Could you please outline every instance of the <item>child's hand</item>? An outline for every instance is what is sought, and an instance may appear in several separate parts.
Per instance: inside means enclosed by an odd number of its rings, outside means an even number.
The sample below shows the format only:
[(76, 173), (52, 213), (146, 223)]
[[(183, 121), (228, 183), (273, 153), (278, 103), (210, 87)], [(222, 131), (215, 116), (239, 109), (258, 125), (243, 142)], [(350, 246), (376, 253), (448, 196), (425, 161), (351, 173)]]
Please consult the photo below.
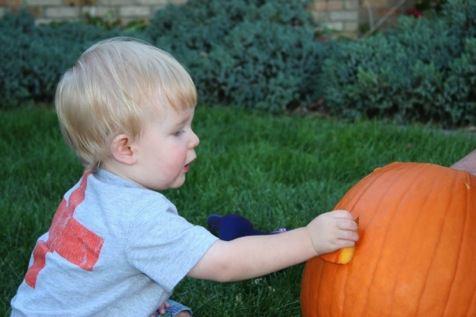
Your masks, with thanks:
[(328, 212), (320, 215), (310, 222), (306, 227), (310, 235), (312, 243), (317, 255), (319, 255), (332, 252), (341, 248), (354, 246), (359, 237), (357, 232), (358, 226), (353, 219), (351, 214), (347, 211), (343, 210), (335, 210), (337, 211)]
[[(156, 312), (158, 312), (161, 316), (162, 315), (166, 313), (165, 309), (168, 308), (170, 308), (170, 304), (167, 302), (165, 302), (161, 305), (160, 305)], [(155, 317), (156, 315), (156, 313), (153, 313), (153, 314), (149, 316), (151, 317)]]

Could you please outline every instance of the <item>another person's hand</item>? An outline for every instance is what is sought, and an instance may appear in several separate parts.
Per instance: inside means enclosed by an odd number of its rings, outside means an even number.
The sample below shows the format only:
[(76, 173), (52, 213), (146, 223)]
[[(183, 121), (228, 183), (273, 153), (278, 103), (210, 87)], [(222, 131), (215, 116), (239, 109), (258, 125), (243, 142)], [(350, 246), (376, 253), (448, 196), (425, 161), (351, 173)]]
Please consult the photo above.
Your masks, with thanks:
[(473, 151), (451, 166), (451, 168), (462, 170), (466, 171), (474, 175), (476, 175), (476, 150), (473, 150)]
[(354, 246), (359, 238), (357, 231), (358, 227), (357, 223), (353, 220), (352, 216), (348, 211), (342, 210), (337, 210), (335, 211), (327, 212), (320, 215), (310, 222), (306, 227), (310, 235), (314, 249), (318, 255), (329, 253), (342, 248)]

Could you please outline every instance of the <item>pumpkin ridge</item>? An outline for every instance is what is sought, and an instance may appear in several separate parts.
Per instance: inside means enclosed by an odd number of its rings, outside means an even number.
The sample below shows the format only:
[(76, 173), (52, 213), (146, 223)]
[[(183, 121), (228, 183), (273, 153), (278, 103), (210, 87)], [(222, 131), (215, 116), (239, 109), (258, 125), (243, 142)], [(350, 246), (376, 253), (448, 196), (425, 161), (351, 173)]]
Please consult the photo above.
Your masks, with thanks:
[[(473, 295), (471, 299), (470, 305), (468, 313), (468, 316), (476, 316), (476, 291), (473, 291)], [(471, 309), (473, 308), (474, 308), (472, 312)]]
[[(397, 162), (386, 166), (377, 168), (371, 173), (365, 177), (358, 183), (363, 186), (364, 190), (357, 191), (357, 195), (353, 193), (355, 190), (349, 191), (350, 200), (345, 198), (338, 203), (334, 209), (341, 209), (340, 205), (345, 205), (345, 209), (350, 210), (354, 217), (360, 216), (358, 211), (355, 211), (354, 207), (360, 203), (363, 199), (367, 199), (366, 195), (368, 195), (367, 190), (370, 187), (375, 186), (380, 182), (385, 181), (387, 171), (398, 168), (403, 163)], [(344, 288), (343, 291), (345, 295), (343, 297), (342, 307), (346, 307), (346, 300), (351, 297), (347, 295), (353, 291), (348, 288)], [(348, 268), (345, 272), (345, 279), (343, 284), (346, 285), (349, 274), (353, 267), (351, 262), (347, 264)], [(360, 312), (353, 312), (353, 317), (365, 317), (365, 310), (361, 310)], [(376, 218), (378, 218), (378, 214), (374, 214), (367, 218), (369, 224)], [(392, 191), (393, 186), (389, 186), (385, 192), (387, 193)], [(325, 263), (325, 265), (338, 265), (330, 261), (330, 263)], [(385, 194), (380, 197), (380, 200), (377, 204), (381, 204), (379, 202), (387, 195)], [(366, 301), (368, 298), (368, 292), (365, 293)], [(360, 230), (365, 231), (365, 227)], [(348, 203), (349, 200), (351, 204)], [(370, 285), (372, 284), (370, 280)]]
[[(407, 177), (418, 178), (413, 175), (412, 171), (407, 171), (404, 165), (412, 166), (416, 163), (403, 163), (398, 162), (376, 169), (368, 176), (372, 181), (363, 182), (365, 186), (363, 191), (367, 191), (368, 187), (371, 186), (379, 187), (381, 182), (386, 183), (387, 173), (391, 173), (397, 177), (392, 185), (385, 188), (385, 192), (381, 196), (377, 205), (380, 205), (382, 200), (387, 196), (389, 192), (393, 192), (399, 186), (398, 184), (399, 180), (405, 182)], [(351, 198), (347, 200), (351, 201), (354, 200), (354, 205), (360, 203), (362, 199), (368, 199), (368, 198), (369, 192), (364, 195), (359, 192), (358, 200), (351, 196), (356, 194), (350, 194)], [(381, 217), (381, 213), (376, 213), (371, 216), (372, 217), (367, 219), (368, 225), (377, 218)], [(353, 316), (365, 317), (366, 311), (362, 310), (359, 312), (353, 311)], [(343, 199), (340, 204), (345, 205), (345, 209), (349, 209), (353, 212), (352, 207), (350, 209), (346, 199)], [(374, 272), (376, 271), (379, 265), (377, 261), (370, 270)], [(373, 278), (376, 274), (371, 274), (372, 277), (369, 282), (369, 291), (373, 283)], [(343, 291), (347, 294), (352, 291), (350, 289), (346, 289)], [(367, 303), (369, 297), (367, 291), (365, 294)], [(387, 235), (385, 235), (382, 240), (382, 245), (383, 245)], [(353, 265), (349, 265), (348, 270), (353, 270)], [(378, 247), (379, 253), (382, 251), (382, 247)], [(395, 213), (394, 213), (389, 222), (393, 220)], [(346, 276), (350, 275), (346, 270)], [(361, 230), (365, 231), (365, 227)], [(366, 307), (366, 303), (362, 306)], [(349, 298), (347, 295), (345, 299)], [(364, 215), (365, 211), (363, 211)]]
[[(440, 247), (442, 241), (442, 237), (440, 234), (435, 244), (432, 258), (432, 262), (426, 274), (425, 281), (425, 285), (427, 285), (429, 277), (431, 276), (430, 273), (437, 257), (436, 252)], [(444, 228), (448, 226), (448, 221), (444, 221), (449, 218), (447, 217), (451, 209), (450, 207), (451, 201), (447, 200), (445, 209), (445, 213), (443, 219), (442, 228), (441, 226), (440, 232), (444, 232)], [(425, 288), (423, 288), (418, 300), (418, 305), (416, 311), (417, 315), (421, 308), (421, 300), (425, 292), (425, 291), (429, 291)], [(456, 188), (458, 183), (459, 179), (458, 177), (453, 177), (452, 181), (452, 185), (446, 186), (449, 188)], [(454, 280), (447, 292), (447, 299), (450, 293), (451, 295), (451, 290), (454, 284)], [(446, 301), (445, 306), (442, 311), (445, 312), (448, 306), (448, 301)], [(461, 250), (461, 244), (460, 246), (460, 251), (457, 252), (458, 260)], [(452, 275), (458, 270), (455, 268)], [(443, 317), (445, 314), (443, 312)]]
[[(456, 277), (452, 280), (451, 285), (448, 290), (447, 300), (445, 304), (444, 315), (449, 314), (450, 304), (452, 302), (453, 298), (457, 292), (453, 292), (455, 287), (456, 279), (457, 275), (462, 264), (461, 263), (465, 258), (461, 254), (465, 245), (465, 241), (468, 234), (467, 232), (475, 228), (470, 228), (468, 218), (472, 215), (468, 212), (469, 208), (467, 207), (471, 205), (471, 195), (466, 194), (465, 208), (465, 217), (463, 221), (463, 231), (460, 237), (460, 241), (459, 246), (457, 259), (458, 259), (453, 271), (453, 276)], [(467, 190), (470, 190), (472, 181), (471, 174), (466, 172), (464, 182)], [(468, 308), (469, 311), (473, 305), (475, 299), (476, 291), (476, 287), (473, 287), (473, 294), (470, 306)], [(468, 317), (468, 313), (470, 312), (465, 312)], [(458, 295), (455, 296), (458, 297)]]
[[(470, 316), (476, 316), (476, 284), (473, 288), (473, 295), (470, 302), (467, 315)], [(470, 185), (470, 189), (469, 187), (468, 190), (473, 188), (476, 184), (475, 178), (476, 174), (467, 173), (466, 175), (466, 179)], [(467, 200), (470, 201), (467, 206), (469, 206), (473, 205), (470, 203), (476, 204), (476, 199), (470, 195), (467, 195)], [(471, 211), (467, 211), (467, 215), (470, 217), (476, 217), (476, 215), (475, 214), (471, 214)], [(475, 256), (472, 257), (476, 258)]]
[[(319, 294), (322, 292), (324, 287), (325, 287), (324, 283), (319, 283), (319, 287), (318, 290)], [(321, 269), (319, 272), (319, 281), (322, 280), (323, 271), (325, 271)], [(316, 301), (321, 302), (322, 300), (323, 299), (319, 296), (315, 298), (318, 300)], [(316, 259), (312, 259), (315, 261), (316, 261)], [(324, 290), (325, 292), (325, 289)]]
[[(343, 296), (341, 304), (342, 306), (340, 307), (345, 307), (347, 298), (351, 298), (350, 297), (348, 294), (352, 291), (349, 288), (345, 287), (343, 291), (345, 295)], [(344, 283), (342, 284), (346, 285), (349, 278), (349, 271), (352, 269), (350, 265), (349, 268), (349, 269), (345, 271), (345, 275), (343, 279)], [(327, 264), (325, 265), (329, 265), (331, 264)]]
[[(422, 282), (418, 297), (416, 301), (415, 313), (415, 317), (422, 316), (420, 315), (425, 312), (420, 312), (422, 299), (424, 295), (429, 289), (425, 286), (429, 284), (428, 281), (435, 264), (435, 261), (438, 261), (436, 254), (441, 245), (442, 235), (438, 235), (437, 240), (435, 240), (431, 254), (432, 255), (425, 271), (425, 278)], [(427, 174), (431, 175), (431, 188), (424, 191), (429, 193), (433, 192), (433, 188), (440, 188), (439, 179), (435, 179), (434, 175), (437, 169), (441, 168), (440, 166), (431, 164), (432, 165), (425, 165), (425, 170), (420, 172), (423, 174)], [(424, 200), (422, 200), (420, 211), (421, 209), (422, 211), (415, 221), (416, 226), (412, 230), (411, 236), (415, 236), (414, 232), (420, 222), (421, 217), (425, 218), (427, 211), (431, 209), (429, 205), (434, 204), (434, 201), (430, 200), (428, 195), (426, 195)], [(448, 205), (451, 203), (448, 200), (444, 209), (444, 214), (442, 222), (437, 231), (442, 232), (448, 222), (445, 222), (451, 209)], [(446, 188), (453, 188), (457, 180), (454, 176), (452, 179), (452, 185), (446, 185), (446, 179), (445, 182)]]
[[(386, 199), (389, 193), (396, 191), (395, 188), (399, 188), (398, 181), (407, 182), (407, 177), (418, 178), (414, 174), (412, 170), (408, 171), (404, 166), (412, 166), (416, 163), (406, 163), (396, 162), (383, 167), (377, 168), (370, 174), (363, 179), (358, 183), (360, 188), (362, 181), (364, 190), (358, 191), (358, 196), (356, 199), (353, 191), (349, 191), (349, 199), (343, 198), (338, 204), (335, 209), (339, 209), (339, 205), (345, 205), (345, 209), (350, 209), (354, 216), (357, 216), (354, 211), (353, 207), (368, 198), (369, 192), (366, 190), (371, 186), (379, 188), (381, 182), (385, 183), (389, 173), (395, 175), (394, 183), (384, 188), (384, 193), (379, 196), (379, 200), (375, 205), (381, 205), (381, 201)], [(359, 312), (353, 311), (353, 317), (366, 317), (366, 312), (363, 308), (367, 305), (369, 297), (369, 292), (373, 285), (375, 284), (373, 279), (375, 271), (379, 266), (378, 262), (375, 262), (372, 269), (368, 267), (368, 271), (373, 273), (371, 274), (372, 278), (368, 282), (369, 287), (365, 295), (365, 300), (361, 310)], [(371, 225), (374, 220), (382, 217), (382, 213), (373, 213), (370, 218), (367, 214), (367, 226)], [(377, 247), (379, 254), (377, 258), (381, 255), (382, 245), (384, 245), (387, 238), (387, 231), (381, 240), (380, 247)], [(354, 266), (352, 262), (346, 265), (348, 270), (352, 270)], [(344, 289), (345, 295), (353, 291), (349, 289)], [(362, 229), (361, 242), (365, 231), (365, 226)], [(344, 300), (343, 305), (346, 305), (346, 301), (349, 296), (344, 296)], [(391, 222), (397, 213), (393, 213), (392, 218), (388, 221)], [(353, 202), (352, 209), (348, 203), (348, 201)], [(350, 275), (346, 270), (346, 276)], [(413, 185), (416, 182), (412, 181)], [(363, 212), (365, 215), (365, 209)], [(356, 256), (358, 251), (356, 250)]]
[[(335, 210), (342, 209), (341, 205), (345, 205), (347, 210), (349, 210), (354, 217), (359, 216), (354, 214), (354, 206), (356, 205), (361, 201), (362, 197), (365, 193), (365, 191), (359, 191), (357, 196), (353, 193), (357, 191), (353, 187), (348, 190), (347, 194), (348, 200), (345, 197), (338, 202), (333, 209)], [(362, 185), (366, 189), (373, 185), (378, 180), (380, 176), (374, 179), (369, 176), (374, 173), (381, 168), (376, 168), (373, 172), (366, 176), (358, 182), (353, 185), (354, 187), (358, 183)], [(328, 254), (319, 255), (319, 257), (327, 262), (333, 263), (337, 263), (338, 254), (341, 250), (337, 250)]]
[[(394, 182), (389, 186), (387, 186), (386, 194), (380, 196), (378, 204), (379, 206), (384, 205), (380, 202), (387, 199), (388, 193), (399, 192), (399, 182), (410, 183), (411, 187), (403, 193), (399, 193), (399, 197), (394, 199), (401, 203), (402, 199), (401, 195), (405, 196), (408, 190), (409, 192), (417, 182), (415, 181), (420, 177), (414, 171), (415, 163), (401, 163), (399, 164), (392, 164), (383, 168), (378, 170), (384, 178), (384, 182), (388, 177), (390, 172), (394, 178)], [(369, 288), (366, 294), (366, 299), (363, 306), (366, 307), (369, 303), (369, 293), (371, 293), (372, 289), (377, 290), (375, 286), (376, 285), (375, 281), (376, 271), (382, 267), (378, 264), (382, 261), (376, 261), (373, 268), (369, 268), (368, 272), (371, 272), (369, 283)], [(381, 242), (377, 247), (378, 251), (377, 259), (380, 259), (384, 250), (383, 246), (389, 238), (389, 231), (387, 230), (382, 237)], [(385, 223), (392, 223), (397, 215), (398, 206), (393, 209), (391, 218)], [(380, 213), (376, 212), (367, 225), (370, 226), (371, 222), (384, 216)], [(395, 284), (395, 278), (391, 283)], [(365, 311), (362, 316), (360, 317), (365, 317)], [(411, 178), (411, 181), (407, 180)]]

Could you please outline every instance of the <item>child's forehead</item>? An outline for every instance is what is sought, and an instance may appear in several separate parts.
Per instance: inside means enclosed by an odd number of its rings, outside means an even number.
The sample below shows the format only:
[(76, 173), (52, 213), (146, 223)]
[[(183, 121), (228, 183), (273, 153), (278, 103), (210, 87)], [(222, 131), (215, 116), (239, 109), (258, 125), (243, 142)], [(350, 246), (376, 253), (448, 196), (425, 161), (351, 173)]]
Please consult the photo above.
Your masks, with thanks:
[(147, 100), (146, 102), (152, 110), (159, 111), (167, 110), (171, 109), (177, 112), (181, 112), (196, 107), (196, 91), (191, 89), (186, 91), (180, 90), (175, 87), (169, 87), (155, 86), (145, 95)]
[(144, 104), (144, 106), (146, 109), (145, 116), (150, 116), (156, 119), (164, 119), (168, 118), (181, 116), (188, 112), (195, 109), (196, 104), (191, 102), (187, 103), (180, 102), (180, 100), (171, 100), (166, 96), (158, 90), (154, 93), (152, 93), (148, 99)]

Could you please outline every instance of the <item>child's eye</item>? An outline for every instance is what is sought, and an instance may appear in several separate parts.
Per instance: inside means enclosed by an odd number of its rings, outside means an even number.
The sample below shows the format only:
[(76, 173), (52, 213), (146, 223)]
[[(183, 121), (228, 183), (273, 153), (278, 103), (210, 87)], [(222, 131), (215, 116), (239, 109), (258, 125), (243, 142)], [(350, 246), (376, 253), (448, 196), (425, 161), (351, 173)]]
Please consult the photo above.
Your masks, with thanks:
[(173, 134), (176, 136), (179, 136), (184, 133), (184, 130), (182, 129), (177, 131)]

